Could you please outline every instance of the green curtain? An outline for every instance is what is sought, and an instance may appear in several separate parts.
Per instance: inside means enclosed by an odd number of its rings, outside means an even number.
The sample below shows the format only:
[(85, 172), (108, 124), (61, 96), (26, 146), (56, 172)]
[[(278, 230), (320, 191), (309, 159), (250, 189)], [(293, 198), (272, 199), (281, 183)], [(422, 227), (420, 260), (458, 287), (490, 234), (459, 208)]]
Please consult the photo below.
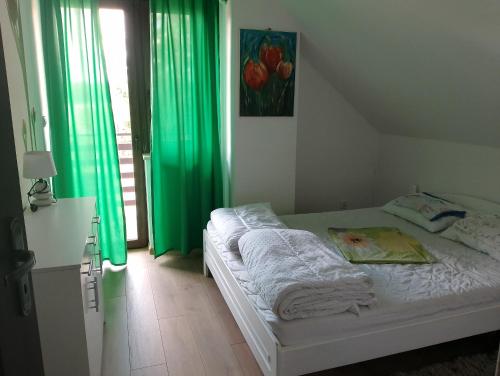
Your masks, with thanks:
[(152, 184), (154, 247), (156, 257), (174, 248), (186, 254), (192, 249), (202, 247), (202, 231), (209, 219), (210, 211), (222, 204), (221, 150), (219, 108), (219, 63), (218, 0), (150, 0), (151, 23), (152, 117)]
[(99, 25), (98, 0), (40, 0), (43, 51), (45, 67), (51, 144), (53, 154), (58, 173), (53, 182), (55, 194), (58, 198), (68, 198), (90, 196), (97, 196), (97, 212), (101, 217), (101, 224), (99, 234), (103, 258), (108, 259), (115, 265), (125, 264), (127, 259), (123, 205), (115, 130)]

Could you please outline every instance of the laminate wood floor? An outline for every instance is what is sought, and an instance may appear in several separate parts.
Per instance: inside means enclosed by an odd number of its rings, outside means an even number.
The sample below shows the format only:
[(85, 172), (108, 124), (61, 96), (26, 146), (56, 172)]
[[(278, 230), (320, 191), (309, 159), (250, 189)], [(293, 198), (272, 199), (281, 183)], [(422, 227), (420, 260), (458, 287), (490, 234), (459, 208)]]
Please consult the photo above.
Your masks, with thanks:
[[(238, 375), (250, 376), (261, 375), (259, 368), (213, 279), (204, 277), (202, 273), (202, 254), (200, 250), (186, 257), (174, 252), (161, 256), (155, 260), (146, 250), (129, 251), (127, 267), (116, 268), (105, 264), (103, 285), (105, 301), (105, 319), (103, 359), (103, 376), (159, 376), (204, 375), (209, 376)], [(449, 360), (456, 356), (477, 352), (485, 352), (498, 344), (498, 332), (383, 358), (322, 372), (316, 375), (349, 376), (385, 376), (422, 367), (429, 364)]]
[(213, 279), (204, 277), (202, 273), (202, 254), (199, 250), (186, 257), (174, 252), (162, 256), (155, 260), (146, 250), (129, 251), (127, 267), (115, 267), (105, 264), (103, 284), (105, 301), (105, 319), (103, 361), (103, 376), (160, 376), (205, 375), (209, 376), (236, 375), (252, 376), (261, 374), (257, 364)]

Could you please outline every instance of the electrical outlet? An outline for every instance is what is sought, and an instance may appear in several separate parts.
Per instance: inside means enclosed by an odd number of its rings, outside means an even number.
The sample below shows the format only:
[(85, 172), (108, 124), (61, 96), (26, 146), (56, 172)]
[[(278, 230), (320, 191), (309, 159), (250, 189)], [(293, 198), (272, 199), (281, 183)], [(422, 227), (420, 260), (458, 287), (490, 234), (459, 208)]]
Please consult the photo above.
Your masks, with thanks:
[(347, 202), (346, 200), (342, 200), (340, 203), (340, 209), (342, 210), (346, 210), (347, 208)]

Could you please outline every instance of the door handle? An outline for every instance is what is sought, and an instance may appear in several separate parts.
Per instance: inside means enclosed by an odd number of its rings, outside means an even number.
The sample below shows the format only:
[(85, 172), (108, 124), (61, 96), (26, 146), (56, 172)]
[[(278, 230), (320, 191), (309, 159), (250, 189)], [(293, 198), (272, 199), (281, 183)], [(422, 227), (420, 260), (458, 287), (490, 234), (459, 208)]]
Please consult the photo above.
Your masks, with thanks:
[(14, 266), (13, 270), (4, 276), (4, 281), (7, 286), (12, 283), (16, 285), (20, 303), (21, 313), (24, 316), (29, 316), (32, 308), (32, 294), (30, 286), (29, 277), (31, 270), (36, 262), (34, 252), (26, 250), (14, 250), (11, 260)]
[(34, 251), (27, 250), (27, 247), (24, 232), (24, 222), (18, 218), (13, 218), (10, 223), (10, 227), (12, 250), (10, 257), (12, 266), (12, 270), (4, 276), (4, 281), (6, 285), (14, 284), (17, 288), (20, 305), (20, 311), (23, 316), (29, 316), (31, 312), (33, 303), (31, 286), (30, 283), (30, 273), (36, 262)]
[(28, 274), (34, 266), (36, 262), (35, 255), (33, 251), (25, 250), (13, 250), (12, 262), (15, 266), (14, 270), (6, 274), (4, 278), (6, 285), (10, 283), (15, 281), (19, 281)]

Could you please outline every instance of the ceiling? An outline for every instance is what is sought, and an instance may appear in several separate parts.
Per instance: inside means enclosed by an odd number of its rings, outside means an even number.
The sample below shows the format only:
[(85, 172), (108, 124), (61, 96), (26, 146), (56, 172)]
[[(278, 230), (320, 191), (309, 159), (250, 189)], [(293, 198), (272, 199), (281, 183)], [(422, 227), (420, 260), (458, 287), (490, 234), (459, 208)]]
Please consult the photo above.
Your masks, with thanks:
[(301, 26), (302, 32), (301, 47), (308, 58), (363, 116), (375, 127), (383, 133), (495, 146), (500, 146), (500, 0), (483, 0), (281, 0), (282, 4)]

